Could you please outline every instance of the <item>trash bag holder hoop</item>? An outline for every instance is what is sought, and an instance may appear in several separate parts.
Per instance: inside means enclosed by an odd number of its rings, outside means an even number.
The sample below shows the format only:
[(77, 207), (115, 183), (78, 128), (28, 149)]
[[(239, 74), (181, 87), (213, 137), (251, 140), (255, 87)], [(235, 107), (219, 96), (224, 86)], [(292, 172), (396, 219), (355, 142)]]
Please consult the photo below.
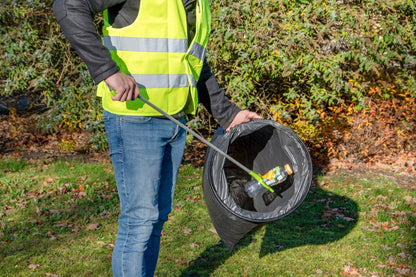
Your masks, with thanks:
[[(213, 138), (212, 142), (219, 148), (226, 152), (231, 144), (238, 138), (256, 132), (266, 126), (270, 126), (278, 130), (280, 136), (287, 136), (286, 140), (290, 139), (302, 154), (304, 159), (303, 163), (301, 167), (307, 168), (303, 177), (303, 181), (296, 189), (296, 197), (290, 199), (288, 207), (278, 209), (273, 211), (260, 213), (256, 211), (252, 211), (246, 210), (237, 205), (234, 200), (230, 195), (227, 187), (221, 186), (213, 186), (213, 195), (218, 203), (223, 208), (235, 216), (248, 221), (258, 223), (262, 223), (275, 221), (289, 215), (300, 206), (306, 197), (310, 187), (312, 176), (311, 172), (312, 168), (310, 157), (306, 147), (300, 138), (289, 128), (274, 121), (263, 119), (239, 125), (227, 132), (218, 129), (219, 135)], [(207, 153), (207, 159), (210, 158), (209, 163), (217, 168), (222, 168), (218, 173), (212, 173), (211, 178), (216, 179), (211, 182), (218, 182), (222, 184), (227, 184), (226, 179), (226, 174), (224, 168), (226, 160), (223, 156), (209, 149), (209, 153)], [(295, 172), (300, 170), (299, 165), (295, 165)], [(289, 152), (288, 156), (292, 156), (292, 152)], [(204, 171), (209, 170), (204, 167)], [(208, 163), (206, 166), (209, 167)]]

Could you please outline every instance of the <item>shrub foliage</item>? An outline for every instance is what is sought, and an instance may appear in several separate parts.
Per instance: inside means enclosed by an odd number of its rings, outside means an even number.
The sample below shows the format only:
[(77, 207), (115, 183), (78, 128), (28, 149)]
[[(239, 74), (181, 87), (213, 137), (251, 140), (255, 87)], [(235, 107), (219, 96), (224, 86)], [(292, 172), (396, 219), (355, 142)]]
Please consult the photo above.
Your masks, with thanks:
[[(387, 89), (383, 91), (383, 97), (388, 98), (392, 96), (389, 87), (393, 87), (400, 92), (411, 91), (413, 97), (416, 97), (416, 41), (414, 35), (416, 28), (416, 4), (412, 0), (396, 1), (383, 1), (379, 0), (367, 1), (286, 1), (264, 1), (260, 0), (234, 1), (214, 1), (214, 33), (211, 40), (211, 61), (221, 74), (223, 80), (234, 100), (245, 106), (251, 107), (252, 102), (258, 107), (268, 108), (274, 104), (277, 111), (286, 112), (283, 116), (295, 118), (303, 116), (312, 120), (318, 118), (320, 108), (354, 102), (358, 108), (363, 106), (372, 86), (385, 84)], [(288, 104), (299, 99), (302, 110), (302, 115), (292, 110)]]
[[(227, 89), (227, 93), (240, 107), (255, 110), (265, 117), (280, 121), (296, 130), (303, 139), (311, 144), (325, 147), (330, 155), (328, 143), (334, 141), (334, 130), (341, 134), (345, 128), (352, 128), (355, 124), (346, 124), (348, 115), (371, 115), (371, 104), (383, 105), (377, 109), (385, 111), (385, 105), (402, 105), (407, 102), (413, 110), (416, 93), (416, 3), (411, 0), (370, 0), (366, 1), (350, 0), (332, 0), (298, 1), (278, 0), (274, 1), (256, 0), (235, 1), (219, 0), (212, 2), (213, 22), (208, 58), (221, 85)], [(50, 109), (40, 117), (39, 123), (44, 130), (52, 132), (62, 128), (72, 129), (78, 128), (91, 129), (95, 147), (102, 148), (105, 142), (100, 121), (101, 108), (94, 94), (94, 88), (85, 66), (63, 36), (51, 12), (52, 0), (5, 0), (0, 5), (0, 77), (0, 95), (27, 94), (40, 95)], [(397, 121), (405, 122), (401, 135), (416, 131), (414, 119), (405, 115), (408, 111), (400, 115), (395, 114)], [(190, 124), (196, 127), (207, 124), (208, 118), (202, 109), (196, 120), (192, 120)]]
[(86, 67), (71, 47), (63, 35), (54, 17), (51, 8), (54, 0), (41, 1), (37, 0), (20, 1), (16, 0), (5, 0), (0, 5), (0, 52), (2, 56), (0, 60), (0, 74), (2, 82), (0, 84), (0, 95), (6, 96), (23, 94), (40, 97), (49, 107), (48, 111), (39, 117), (39, 127), (46, 132), (55, 132), (61, 129), (72, 130), (83, 128), (92, 132), (90, 143), (91, 149), (99, 149), (105, 147), (105, 139), (103, 135), (103, 125), (100, 120), (101, 112), (100, 105), (95, 96), (93, 84)]

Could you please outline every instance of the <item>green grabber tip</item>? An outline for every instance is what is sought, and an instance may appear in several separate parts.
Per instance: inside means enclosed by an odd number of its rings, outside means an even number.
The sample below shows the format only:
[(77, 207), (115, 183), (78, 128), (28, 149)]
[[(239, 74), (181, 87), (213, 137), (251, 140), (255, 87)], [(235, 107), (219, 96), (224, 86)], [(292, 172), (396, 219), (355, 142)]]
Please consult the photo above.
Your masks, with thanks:
[(274, 190), (264, 182), (262, 177), (261, 175), (256, 173), (252, 171), (251, 170), (249, 174), (254, 178), (262, 185), (271, 192), (274, 193)]

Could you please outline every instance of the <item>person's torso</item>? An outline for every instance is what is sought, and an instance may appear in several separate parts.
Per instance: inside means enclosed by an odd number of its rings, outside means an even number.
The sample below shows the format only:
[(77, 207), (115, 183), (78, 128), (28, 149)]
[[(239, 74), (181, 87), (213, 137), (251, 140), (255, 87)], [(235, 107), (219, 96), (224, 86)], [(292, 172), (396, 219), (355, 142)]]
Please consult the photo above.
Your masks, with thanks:
[[(110, 51), (121, 71), (134, 77), (140, 88), (141, 95), (149, 100), (170, 114), (174, 114), (183, 111), (190, 113), (195, 111), (197, 103), (196, 83), (199, 77), (205, 55), (210, 27), (210, 14), (208, 0), (189, 0), (184, 7), (182, 0), (153, 0), (129, 1), (113, 7), (105, 11), (105, 22), (103, 30), (104, 38), (104, 44)], [(126, 115), (159, 115), (159, 113), (138, 100), (124, 102), (112, 101), (109, 89), (105, 84), (99, 84), (98, 94), (102, 96), (104, 108), (114, 113)], [(195, 20), (195, 29), (188, 27), (188, 16), (185, 6), (189, 8), (194, 4)]]

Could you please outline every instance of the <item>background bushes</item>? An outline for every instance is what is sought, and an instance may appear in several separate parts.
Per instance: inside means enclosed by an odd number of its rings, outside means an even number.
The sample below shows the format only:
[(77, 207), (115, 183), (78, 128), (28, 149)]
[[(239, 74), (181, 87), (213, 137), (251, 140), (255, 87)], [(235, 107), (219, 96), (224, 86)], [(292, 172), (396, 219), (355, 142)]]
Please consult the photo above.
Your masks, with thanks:
[[(372, 159), (361, 136), (355, 136), (353, 120), (369, 116), (366, 127), (373, 136), (394, 125), (397, 133), (405, 134), (406, 143), (388, 147), (381, 150), (396, 151), (414, 149), (415, 120), (391, 109), (390, 114), (369, 112), (377, 105), (394, 107), (405, 105), (411, 112), (415, 112), (414, 101), (416, 94), (416, 39), (416, 3), (410, 0), (396, 1), (349, 1), (345, 0), (333, 1), (229, 1), (223, 0), (212, 3), (214, 14), (210, 61), (227, 92), (240, 106), (257, 110), (265, 117), (280, 121), (294, 129), (314, 150), (315, 155), (346, 157), (341, 152), (361, 160), (363, 155), (351, 154), (364, 151), (366, 159)], [(373, 122), (387, 122), (390, 115), (396, 119), (384, 126), (374, 126)], [(339, 151), (337, 145), (344, 145), (347, 136), (350, 150)], [(386, 140), (402, 140), (397, 135)], [(398, 127), (405, 121), (407, 128)]]
[(234, 100), (247, 107), (256, 102), (256, 107), (268, 108), (275, 105), (275, 110), (285, 114), (281, 116), (296, 118), (299, 116), (285, 105), (299, 98), (303, 113), (300, 115), (305, 116), (312, 120), (318, 118), (320, 108), (353, 102), (359, 107), (362, 107), (371, 87), (383, 85), (385, 89), (382, 96), (387, 99), (393, 96), (388, 88), (393, 87), (400, 92), (409, 91), (415, 98), (416, 41), (414, 35), (416, 31), (416, 4), (412, 1), (311, 1), (231, 1), (214, 1), (214, 33), (211, 40), (211, 49), (213, 53), (210, 57), (215, 69), (217, 69)]
[(51, 10), (53, 0), (40, 1), (36, 0), (5, 0), (0, 5), (0, 52), (2, 56), (0, 60), (0, 74), (2, 82), (0, 84), (0, 96), (18, 96), (23, 94), (32, 98), (34, 102), (40, 100), (50, 108), (38, 117), (39, 128), (43, 131), (50, 133), (66, 130), (72, 131), (81, 129), (90, 131), (89, 150), (96, 150), (105, 148), (105, 138), (103, 134), (103, 125), (100, 120), (101, 114), (101, 107), (99, 102), (96, 98), (92, 80), (89, 75), (86, 67), (68, 43), (62, 33)]
[[(279, 121), (294, 129), (312, 147), (321, 147), (326, 156), (333, 155), (330, 145), (344, 145), (346, 135), (355, 125), (351, 118), (371, 117), (377, 121), (385, 121), (386, 111), (396, 119), (387, 126), (395, 126), (402, 139), (401, 148), (414, 147), (411, 134), (416, 129), (414, 119), (405, 114), (413, 111), (416, 94), (416, 5), (413, 0), (327, 1), (270, 1), (256, 0), (234, 1), (219, 0), (212, 1), (213, 25), (208, 58), (215, 74), (227, 93), (240, 107), (258, 111), (264, 117)], [(88, 129), (91, 134), (93, 148), (103, 148), (105, 144), (100, 120), (101, 108), (94, 94), (94, 88), (85, 66), (64, 38), (51, 12), (52, 1), (29, 0), (25, 1), (6, 0), (0, 4), (0, 77), (0, 96), (23, 94), (39, 97), (51, 108), (39, 117), (39, 125), (44, 131), (55, 132), (61, 129)], [(200, 113), (188, 124), (201, 130), (210, 122), (205, 112), (202, 108)], [(385, 109), (386, 105), (407, 106), (407, 110), (396, 111)], [(384, 111), (374, 114), (372, 110), (375, 106)]]

